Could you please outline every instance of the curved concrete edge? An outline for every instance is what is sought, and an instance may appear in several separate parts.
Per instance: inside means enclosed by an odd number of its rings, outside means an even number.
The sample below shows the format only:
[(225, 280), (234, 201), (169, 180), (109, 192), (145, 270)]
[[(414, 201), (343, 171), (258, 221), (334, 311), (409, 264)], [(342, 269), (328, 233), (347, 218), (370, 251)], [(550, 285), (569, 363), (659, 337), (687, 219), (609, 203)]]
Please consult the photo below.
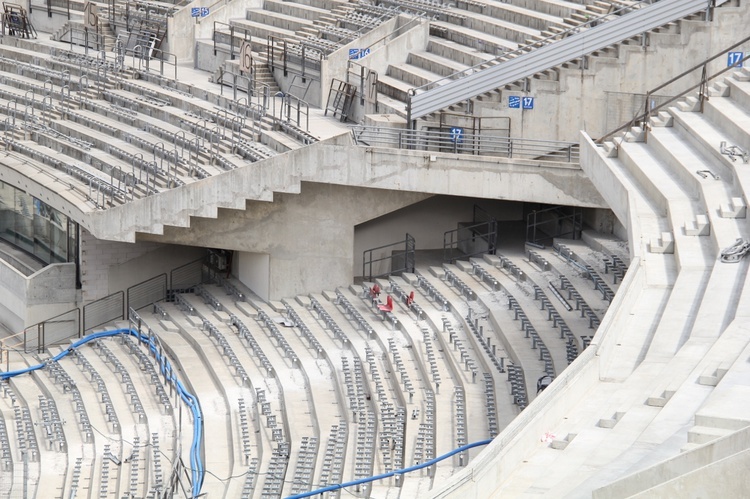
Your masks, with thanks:
[(538, 448), (549, 445), (542, 441), (542, 436), (561, 421), (586, 396), (592, 386), (600, 382), (600, 366), (607, 362), (608, 345), (616, 341), (617, 316), (626, 312), (625, 300), (635, 300), (639, 294), (637, 289), (644, 281), (644, 270), (638, 257), (631, 262), (630, 270), (626, 275), (610, 308), (611, 312), (606, 315), (591, 344), (574, 362), (557, 377), (552, 385), (544, 391), (500, 433), (484, 452), (462, 471), (456, 475), (452, 481), (430, 495), (431, 498), (461, 497), (465, 499), (489, 497), (515, 471), (514, 467), (505, 465), (511, 463), (522, 463), (526, 457), (536, 452)]
[[(662, 486), (669, 487), (669, 482), (676, 482), (683, 477), (688, 478), (691, 473), (700, 472), (703, 468), (717, 463), (721, 467), (721, 461), (728, 459), (731, 463), (731, 458), (740, 454), (750, 452), (750, 427), (743, 429), (709, 443), (660, 462), (644, 470), (634, 473), (603, 487), (593, 491), (593, 499), (628, 497), (637, 494), (650, 492), (655, 493)], [(733, 473), (748, 466), (734, 468)], [(721, 494), (726, 497), (734, 494)]]

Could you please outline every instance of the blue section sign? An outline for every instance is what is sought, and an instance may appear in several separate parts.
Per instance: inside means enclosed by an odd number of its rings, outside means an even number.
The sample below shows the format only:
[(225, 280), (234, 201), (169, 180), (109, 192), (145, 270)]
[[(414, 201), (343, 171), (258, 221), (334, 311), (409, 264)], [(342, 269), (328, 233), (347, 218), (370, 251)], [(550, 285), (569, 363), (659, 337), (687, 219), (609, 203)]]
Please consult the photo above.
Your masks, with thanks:
[(730, 67), (734, 66), (742, 69), (744, 60), (744, 52), (728, 52), (727, 66)]
[(194, 7), (192, 8), (191, 9), (191, 16), (194, 17), (205, 17), (209, 15), (209, 7)]
[(370, 48), (367, 48), (363, 49), (349, 49), (349, 59), (353, 60), (360, 59), (370, 54), (371, 50)]
[(522, 108), (525, 109), (530, 109), (528, 110), (534, 109), (534, 98), (532, 97), (523, 97), (522, 100)]
[(509, 96), (508, 101), (509, 108), (513, 108), (518, 109), (520, 108), (521, 100), (522, 99), (518, 96)]
[(463, 139), (464, 129), (460, 127), (452, 127), (450, 130), (450, 137), (451, 141), (457, 144), (458, 144), (462, 143)]

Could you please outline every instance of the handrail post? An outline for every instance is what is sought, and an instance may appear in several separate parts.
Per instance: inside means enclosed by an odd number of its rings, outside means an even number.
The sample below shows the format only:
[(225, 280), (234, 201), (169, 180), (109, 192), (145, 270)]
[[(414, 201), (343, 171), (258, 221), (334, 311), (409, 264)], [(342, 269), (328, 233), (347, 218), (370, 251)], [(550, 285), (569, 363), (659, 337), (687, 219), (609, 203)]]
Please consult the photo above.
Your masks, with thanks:
[(288, 77), (288, 68), (287, 63), (288, 57), (287, 46), (287, 42), (285, 38), (283, 41), (282, 39), (283, 53), (283, 73), (284, 77)]
[(708, 89), (707, 70), (707, 66), (705, 63), (702, 68), (701, 81), (699, 92), (700, 113), (703, 113), (704, 109), (704, 102), (707, 98)]
[(234, 60), (235, 59), (234, 48), (234, 32), (235, 28), (232, 24), (230, 27), (230, 60)]

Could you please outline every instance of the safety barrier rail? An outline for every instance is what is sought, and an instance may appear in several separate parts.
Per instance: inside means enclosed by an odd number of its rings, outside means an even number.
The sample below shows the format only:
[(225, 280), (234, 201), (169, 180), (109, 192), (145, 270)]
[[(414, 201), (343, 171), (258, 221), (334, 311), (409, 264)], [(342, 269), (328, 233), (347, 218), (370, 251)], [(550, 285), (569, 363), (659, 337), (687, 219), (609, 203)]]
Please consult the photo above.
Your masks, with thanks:
[(266, 53), (268, 66), (271, 71), (282, 68), (284, 77), (288, 76), (290, 70), (294, 73), (299, 75), (303, 78), (309, 78), (320, 81), (320, 73), (322, 66), (322, 62), (326, 56), (319, 48), (311, 46), (303, 41), (296, 42), (269, 35), (267, 41)]
[[(414, 237), (407, 233), (404, 240), (365, 250), (363, 253), (363, 259), (362, 276), (370, 281), (374, 278), (398, 273), (399, 272), (414, 272), (416, 247)], [(373, 274), (373, 264), (376, 264), (376, 270), (382, 261), (390, 267), (386, 272)]]
[(416, 130), (397, 128), (385, 128), (369, 126), (353, 126), (352, 131), (353, 138), (358, 145), (391, 147), (439, 152), (519, 158), (577, 163), (579, 159), (579, 145), (573, 142), (553, 141), (497, 136), (490, 136), (482, 134), (466, 134), (462, 128), (454, 128), (447, 132), (426, 130)]
[[(230, 60), (234, 60), (239, 54), (243, 42), (250, 42), (251, 30), (220, 21), (214, 21), (212, 39), (214, 56), (217, 56), (219, 48), (216, 44), (222, 44), (219, 40), (223, 35), (222, 30), (229, 30), (229, 50)], [(251, 71), (254, 75), (258, 62), (251, 58), (250, 63)], [(240, 32), (242, 36), (235, 35)]]

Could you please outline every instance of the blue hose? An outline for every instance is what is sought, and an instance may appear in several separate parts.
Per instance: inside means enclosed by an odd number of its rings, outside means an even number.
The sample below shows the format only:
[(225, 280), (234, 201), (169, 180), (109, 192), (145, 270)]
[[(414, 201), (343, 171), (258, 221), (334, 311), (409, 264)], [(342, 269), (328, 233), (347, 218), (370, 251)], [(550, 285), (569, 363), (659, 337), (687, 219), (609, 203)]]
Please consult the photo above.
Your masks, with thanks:
[(487, 439), (462, 446), (442, 455), (418, 465), (396, 470), (386, 473), (352, 481), (340, 484), (335, 484), (307, 492), (289, 496), (285, 499), (300, 499), (344, 488), (384, 479), (398, 475), (401, 475), (431, 466), (436, 463), (448, 458), (456, 454), (463, 452), (472, 448), (489, 444), (493, 439)]
[(154, 353), (161, 372), (174, 387), (181, 399), (192, 412), (194, 420), (193, 440), (190, 449), (190, 456), (192, 483), (192, 496), (197, 497), (201, 492), (205, 471), (200, 454), (203, 437), (203, 427), (202, 416), (199, 403), (196, 397), (185, 389), (183, 384), (177, 378), (168, 359), (159, 352), (156, 344), (149, 336), (140, 334), (137, 330), (125, 328), (114, 330), (104, 331), (90, 334), (72, 343), (69, 348), (52, 357), (44, 363), (13, 371), (0, 372), (0, 380), (4, 380), (43, 368), (48, 361), (57, 362), (77, 348), (90, 341), (101, 338), (115, 336), (119, 334), (129, 334), (136, 337), (140, 341), (148, 346), (149, 350)]

